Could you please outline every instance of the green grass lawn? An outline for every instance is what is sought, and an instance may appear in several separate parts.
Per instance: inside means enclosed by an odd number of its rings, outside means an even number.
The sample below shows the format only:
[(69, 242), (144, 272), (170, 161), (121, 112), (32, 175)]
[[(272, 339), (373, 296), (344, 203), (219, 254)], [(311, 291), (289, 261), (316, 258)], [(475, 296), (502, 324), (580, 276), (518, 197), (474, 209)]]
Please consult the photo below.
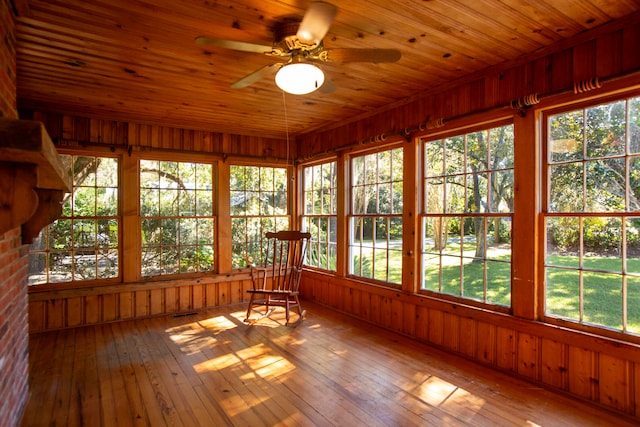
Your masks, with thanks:
[[(575, 269), (548, 267), (546, 281), (546, 314), (621, 330), (623, 326), (622, 261), (618, 257), (592, 256), (585, 258), (585, 267), (599, 271), (583, 271), (583, 316), (580, 320), (580, 280), (579, 261), (578, 256), (548, 255), (547, 265), (570, 267)], [(424, 258), (424, 289), (509, 307), (511, 303), (511, 269), (509, 249), (489, 247), (486, 260), (474, 260), (475, 244), (468, 242), (462, 246), (463, 257), (455, 256), (460, 254), (460, 244), (449, 245), (441, 260), (439, 254), (426, 254)], [(400, 284), (402, 277), (402, 252), (398, 250), (376, 251), (375, 268), (371, 271), (372, 256), (363, 257), (363, 276), (393, 283)], [(627, 331), (640, 334), (640, 277), (627, 276)], [(628, 259), (627, 271), (640, 272), (640, 259)], [(387, 252), (389, 259), (389, 271), (386, 261)]]
[[(594, 256), (585, 258), (584, 267), (603, 271), (590, 271), (586, 270), (582, 271), (583, 291), (583, 321), (589, 323), (621, 330), (623, 326), (623, 287), (621, 259), (616, 257)], [(574, 320), (580, 320), (580, 271), (553, 267), (548, 267), (546, 275), (546, 313)], [(640, 334), (640, 277), (627, 276), (627, 331)], [(548, 255), (547, 260), (547, 265), (578, 267), (580, 259), (576, 256), (560, 255)], [(628, 259), (627, 264), (627, 271), (640, 272), (640, 259)]]

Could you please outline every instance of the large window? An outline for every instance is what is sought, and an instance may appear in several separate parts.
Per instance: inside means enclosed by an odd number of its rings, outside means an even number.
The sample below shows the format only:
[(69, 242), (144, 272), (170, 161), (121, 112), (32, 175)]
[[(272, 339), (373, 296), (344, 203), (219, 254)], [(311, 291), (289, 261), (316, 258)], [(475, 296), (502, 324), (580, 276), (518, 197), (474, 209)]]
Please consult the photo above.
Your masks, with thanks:
[(213, 204), (214, 199), (213, 184), (213, 166), (209, 164), (148, 160), (140, 160), (140, 218), (142, 242), (142, 277), (205, 271), (211, 271), (214, 266), (214, 238), (215, 222)]
[(262, 256), (261, 249), (265, 232), (289, 229), (290, 220), (289, 215), (288, 190), (287, 169), (283, 168), (232, 165), (230, 169), (230, 208), (232, 227), (232, 267), (237, 268), (242, 268), (250, 264), (258, 263)]
[(546, 226), (545, 281), (545, 315), (552, 317), (558, 317), (581, 323), (601, 326), (625, 332), (640, 333), (640, 96), (550, 115), (546, 117), (547, 159), (545, 180), (547, 187), (545, 205)]
[(403, 200), (403, 151), (401, 147), (351, 158), (351, 185), (349, 257), (349, 273), (353, 275), (401, 285), (402, 277), (402, 222)]
[(511, 295), (511, 221), (513, 213), (513, 162), (514, 134), (512, 124), (423, 142), (422, 280), (421, 289), (466, 298), (486, 303), (509, 306)]
[(64, 155), (60, 157), (67, 167), (72, 183), (72, 192), (65, 195), (61, 218), (44, 228), (31, 245), (29, 259), (29, 285), (115, 278), (119, 277), (119, 261), (118, 240), (119, 236), (118, 197), (118, 160), (114, 158)]
[(302, 226), (303, 230), (311, 233), (311, 240), (306, 254), (305, 265), (312, 266), (332, 271), (336, 271), (337, 207), (337, 179), (336, 162), (333, 161), (311, 166), (303, 168), (303, 206)]

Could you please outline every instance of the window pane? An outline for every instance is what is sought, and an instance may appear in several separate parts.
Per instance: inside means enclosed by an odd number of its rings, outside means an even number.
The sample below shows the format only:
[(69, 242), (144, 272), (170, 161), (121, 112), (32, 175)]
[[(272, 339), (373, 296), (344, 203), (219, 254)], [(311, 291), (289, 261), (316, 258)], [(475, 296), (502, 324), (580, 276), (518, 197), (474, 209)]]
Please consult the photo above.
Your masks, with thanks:
[(150, 276), (209, 271), (213, 268), (213, 253), (215, 218), (213, 214), (214, 195), (212, 188), (214, 169), (212, 164), (140, 160), (140, 180), (141, 184), (140, 197), (141, 215), (142, 255), (142, 274), (145, 278)]
[(72, 184), (71, 193), (64, 195), (61, 217), (43, 229), (30, 247), (30, 284), (55, 283), (103, 278), (115, 278), (119, 277), (118, 260), (118, 242), (119, 238), (118, 199), (118, 162), (117, 158), (61, 155), (62, 163), (67, 167)]
[[(425, 201), (423, 210), (423, 246), (422, 250), (423, 276), (422, 290), (444, 293), (487, 303), (510, 306), (511, 221), (513, 212), (513, 125), (507, 125), (448, 138), (442, 143), (438, 141), (424, 141), (424, 165)], [(429, 178), (429, 174), (445, 176)], [(439, 163), (444, 163), (445, 167), (441, 168)]]
[(550, 201), (549, 212), (571, 212), (582, 211), (584, 206), (583, 187), (583, 169), (581, 163), (570, 163), (572, 164), (551, 165), (549, 168), (550, 187), (549, 192)]
[[(402, 267), (402, 170), (403, 154), (402, 149), (393, 149), (351, 158), (351, 207), (352, 217), (350, 223), (350, 274), (389, 283), (400, 284)], [(364, 181), (364, 185), (358, 184)]]
[(232, 165), (230, 169), (230, 182), (231, 190), (230, 207), (232, 227), (232, 267), (237, 268), (242, 268), (261, 259), (261, 251), (262, 241), (266, 232), (289, 229), (288, 204), (288, 188), (286, 168), (280, 168)]
[[(545, 206), (546, 248), (545, 260), (546, 272), (546, 315), (563, 317), (576, 322), (616, 329), (625, 332), (638, 333), (637, 301), (638, 295), (637, 285), (640, 266), (638, 262), (640, 242), (637, 216), (633, 216), (640, 205), (637, 197), (640, 175), (636, 156), (631, 154), (637, 153), (638, 97), (590, 107), (548, 117), (549, 142), (552, 163), (545, 170), (549, 185), (549, 205)], [(558, 213), (572, 213), (571, 217), (558, 215)]]
[(545, 301), (546, 309), (546, 313), (566, 318), (580, 319), (580, 276), (578, 271), (569, 269), (553, 268), (546, 268), (546, 296)]

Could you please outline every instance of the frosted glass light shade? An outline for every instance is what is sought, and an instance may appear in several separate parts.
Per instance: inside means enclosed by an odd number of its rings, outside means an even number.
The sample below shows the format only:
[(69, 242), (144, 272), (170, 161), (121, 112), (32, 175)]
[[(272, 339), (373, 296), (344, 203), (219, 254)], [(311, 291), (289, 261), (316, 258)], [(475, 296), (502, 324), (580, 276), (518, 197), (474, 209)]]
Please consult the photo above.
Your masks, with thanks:
[(278, 71), (275, 77), (275, 81), (278, 87), (288, 93), (299, 95), (307, 94), (312, 92), (321, 87), (324, 82), (324, 74), (320, 68), (312, 64), (298, 62), (285, 65)]

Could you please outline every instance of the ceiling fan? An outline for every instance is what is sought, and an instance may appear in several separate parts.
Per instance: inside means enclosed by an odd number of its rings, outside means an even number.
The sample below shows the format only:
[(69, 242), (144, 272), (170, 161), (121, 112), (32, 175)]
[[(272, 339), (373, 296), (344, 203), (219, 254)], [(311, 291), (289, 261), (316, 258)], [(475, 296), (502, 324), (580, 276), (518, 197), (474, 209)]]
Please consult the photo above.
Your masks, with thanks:
[(199, 35), (195, 40), (197, 44), (254, 53), (259, 53), (274, 57), (285, 62), (279, 62), (267, 65), (242, 78), (231, 85), (232, 88), (244, 88), (273, 73), (277, 73), (275, 79), (278, 86), (287, 92), (297, 94), (307, 94), (321, 87), (330, 92), (332, 84), (326, 84), (323, 72), (316, 64), (330, 62), (342, 63), (349, 62), (369, 62), (373, 63), (394, 62), (400, 59), (401, 53), (398, 49), (346, 48), (324, 49), (323, 39), (331, 27), (338, 10), (334, 5), (320, 1), (311, 3), (301, 20), (286, 20), (277, 24), (274, 28), (275, 39), (271, 46)]

